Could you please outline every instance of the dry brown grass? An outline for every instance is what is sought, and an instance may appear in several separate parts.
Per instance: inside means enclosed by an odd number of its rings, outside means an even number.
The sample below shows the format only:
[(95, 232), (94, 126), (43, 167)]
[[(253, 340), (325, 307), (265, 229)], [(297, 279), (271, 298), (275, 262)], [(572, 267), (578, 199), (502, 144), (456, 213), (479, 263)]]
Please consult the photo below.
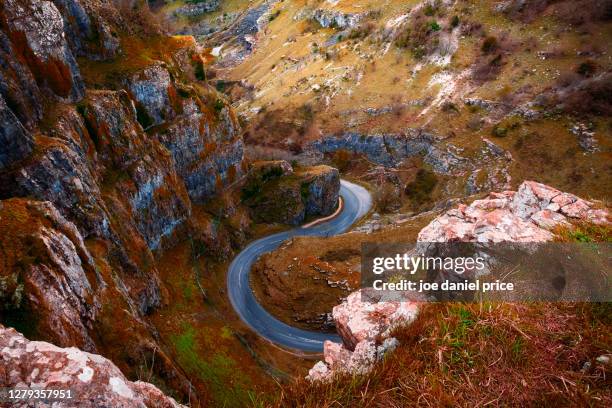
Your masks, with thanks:
[(80, 70), (87, 87), (93, 89), (112, 89), (123, 84), (125, 78), (157, 61), (163, 61), (172, 65), (174, 57), (179, 50), (195, 46), (194, 37), (186, 36), (166, 36), (152, 35), (142, 39), (137, 36), (124, 35), (120, 37), (122, 54), (110, 61), (95, 61), (84, 58), (78, 58)]
[(610, 304), (478, 304), (466, 305), (450, 303), (446, 304), (426, 304), (414, 324), (395, 333), (402, 345), (368, 375), (357, 377), (341, 377), (329, 383), (310, 384), (302, 379), (286, 389), (270, 407), (395, 407), (418, 406), (438, 407), (515, 406), (528, 407), (577, 406), (610, 406), (612, 399), (610, 384), (610, 368), (596, 362), (596, 357), (611, 352), (611, 335)]

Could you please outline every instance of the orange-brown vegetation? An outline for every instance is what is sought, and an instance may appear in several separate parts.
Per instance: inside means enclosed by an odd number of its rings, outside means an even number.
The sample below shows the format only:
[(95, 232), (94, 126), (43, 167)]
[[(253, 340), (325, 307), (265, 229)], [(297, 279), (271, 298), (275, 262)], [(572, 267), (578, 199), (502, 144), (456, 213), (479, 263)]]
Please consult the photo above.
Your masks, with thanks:
[(397, 330), (395, 334), (402, 344), (369, 374), (355, 377), (342, 376), (329, 383), (310, 384), (302, 379), (282, 392), (272, 407), (323, 407), (346, 406), (356, 407), (447, 406), (537, 406), (544, 407), (567, 406), (609, 406), (612, 402), (610, 383), (610, 366), (597, 362), (597, 357), (609, 353), (612, 341), (610, 304), (596, 304), (463, 304), (442, 303), (424, 305), (416, 321), (408, 327)]
[(190, 36), (162, 36), (158, 35), (142, 38), (136, 36), (120, 35), (122, 53), (114, 59), (106, 61), (96, 61), (85, 58), (78, 58), (79, 66), (84, 80), (87, 86), (92, 89), (113, 89), (117, 84), (122, 84), (126, 77), (150, 65), (155, 59), (171, 63), (176, 53), (181, 49), (194, 47), (194, 39)]
[(182, 114), (183, 112), (183, 104), (180, 97), (174, 85), (170, 84), (167, 89), (168, 97), (170, 101), (170, 103), (173, 109), (176, 114)]
[[(270, 312), (287, 323), (309, 329), (320, 328), (322, 323), (318, 316), (324, 313), (331, 313), (333, 307), (340, 303), (341, 299), (359, 286), (360, 278), (359, 268), (362, 242), (414, 242), (419, 231), (434, 217), (430, 215), (417, 217), (401, 224), (390, 226), (383, 231), (370, 234), (354, 233), (326, 238), (303, 237), (295, 238), (277, 250), (260, 258), (253, 267), (251, 282), (258, 301)], [(346, 284), (336, 284), (346, 279)]]

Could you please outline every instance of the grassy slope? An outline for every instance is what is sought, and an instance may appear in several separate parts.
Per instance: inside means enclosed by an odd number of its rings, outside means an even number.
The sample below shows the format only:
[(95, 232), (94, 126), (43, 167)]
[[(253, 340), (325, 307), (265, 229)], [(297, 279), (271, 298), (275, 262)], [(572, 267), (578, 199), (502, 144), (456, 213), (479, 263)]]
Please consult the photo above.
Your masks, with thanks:
[[(464, 97), (487, 99), (517, 105), (531, 101), (544, 91), (554, 86), (561, 77), (575, 71), (579, 64), (590, 58), (595, 59), (600, 73), (612, 68), (608, 55), (612, 54), (612, 23), (599, 21), (572, 26), (551, 11), (543, 12), (527, 23), (493, 12), (492, 3), (459, 0), (452, 9), (441, 11), (428, 18), (439, 23), (443, 31), (448, 30), (451, 17), (457, 15), (462, 24), (479, 24), (483, 27), (476, 34), (459, 36), (459, 48), (446, 67), (417, 61), (411, 51), (382, 43), (378, 38), (381, 31), (392, 18), (402, 15), (419, 2), (388, 1), (384, 5), (370, 0), (340, 3), (334, 9), (347, 11), (378, 10), (380, 15), (372, 19), (372, 33), (363, 38), (343, 40), (331, 48), (322, 46), (338, 30), (317, 28), (315, 23), (293, 19), (300, 9), (306, 7), (332, 7), (326, 3), (296, 0), (282, 2), (275, 6), (281, 12), (269, 25), (252, 56), (233, 69), (220, 73), (220, 77), (233, 80), (245, 80), (256, 87), (252, 97), (239, 100), (236, 107), (250, 119), (254, 143), (283, 146), (306, 143), (327, 134), (352, 130), (363, 132), (394, 132), (410, 127), (423, 127), (437, 134), (449, 137), (445, 142), (465, 149), (464, 156), (477, 155), (482, 147), (482, 137), (493, 138), (492, 131), (501, 118), (494, 113), (468, 107), (461, 102)], [(495, 138), (494, 142), (508, 150), (515, 158), (508, 168), (515, 188), (523, 179), (535, 179), (583, 196), (609, 198), (610, 173), (610, 117), (575, 118), (567, 114), (528, 122), (517, 118), (518, 124), (505, 138)], [(469, 70), (484, 56), (481, 47), (486, 36), (497, 36), (504, 58), (500, 73), (491, 80), (477, 83), (470, 81)], [(576, 138), (568, 129), (578, 121), (592, 122), (602, 151), (584, 155)], [(445, 80), (438, 83), (433, 79), (445, 74), (458, 83), (448, 96), (455, 101), (457, 109), (445, 112), (438, 106), (429, 104), (441, 97)], [(305, 129), (293, 134), (284, 126), (270, 126), (269, 123), (290, 124), (302, 121), (297, 113), (309, 105), (315, 110)], [(462, 195), (465, 178), (461, 178), (446, 189), (448, 196)], [(377, 116), (367, 115), (363, 109), (393, 107), (392, 112)], [(589, 57), (577, 54), (596, 47), (599, 54)], [(265, 108), (263, 113), (253, 116), (251, 108)], [(517, 147), (526, 138), (530, 140), (529, 147)], [(467, 125), (478, 121), (483, 122), (476, 129)], [(425, 106), (410, 105), (415, 101), (423, 101)], [(543, 59), (540, 52), (552, 54)], [(322, 90), (312, 90), (317, 84)]]
[(413, 325), (395, 332), (402, 345), (368, 375), (357, 377), (340, 377), (330, 383), (310, 385), (304, 380), (298, 382), (279, 397), (274, 406), (281, 407), (330, 407), (337, 406), (370, 407), (434, 406), (438, 407), (467, 406), (609, 406), (612, 402), (610, 387), (610, 367), (596, 362), (597, 357), (610, 351), (611, 337), (610, 304), (480, 304), (472, 305), (450, 304), (427, 304)]

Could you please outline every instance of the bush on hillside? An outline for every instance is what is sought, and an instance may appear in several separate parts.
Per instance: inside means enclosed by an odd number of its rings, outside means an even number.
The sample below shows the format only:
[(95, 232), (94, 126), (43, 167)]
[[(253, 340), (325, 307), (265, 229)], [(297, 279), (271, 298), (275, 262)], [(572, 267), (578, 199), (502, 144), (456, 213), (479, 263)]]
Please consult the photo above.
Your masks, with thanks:
[(405, 187), (405, 193), (410, 199), (414, 207), (417, 207), (431, 200), (431, 194), (438, 182), (436, 175), (432, 172), (425, 169), (419, 169), (414, 180), (408, 183)]

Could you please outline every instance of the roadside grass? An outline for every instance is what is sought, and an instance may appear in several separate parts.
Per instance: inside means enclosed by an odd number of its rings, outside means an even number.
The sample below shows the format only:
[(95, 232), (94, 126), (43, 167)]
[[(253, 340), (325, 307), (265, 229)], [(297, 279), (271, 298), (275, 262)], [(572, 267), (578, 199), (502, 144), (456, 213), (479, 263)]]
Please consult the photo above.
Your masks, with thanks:
[(309, 384), (306, 380), (299, 380), (281, 394), (271, 407), (321, 407), (344, 406), (358, 407), (443, 406), (610, 406), (612, 399), (609, 376), (611, 368), (595, 361), (598, 356), (609, 353), (612, 348), (610, 309), (609, 304), (567, 304), (535, 303), (531, 304), (487, 303), (477, 304), (440, 303), (425, 305), (416, 321), (411, 325), (394, 333), (402, 345), (370, 373), (362, 376), (341, 376), (328, 383)]

